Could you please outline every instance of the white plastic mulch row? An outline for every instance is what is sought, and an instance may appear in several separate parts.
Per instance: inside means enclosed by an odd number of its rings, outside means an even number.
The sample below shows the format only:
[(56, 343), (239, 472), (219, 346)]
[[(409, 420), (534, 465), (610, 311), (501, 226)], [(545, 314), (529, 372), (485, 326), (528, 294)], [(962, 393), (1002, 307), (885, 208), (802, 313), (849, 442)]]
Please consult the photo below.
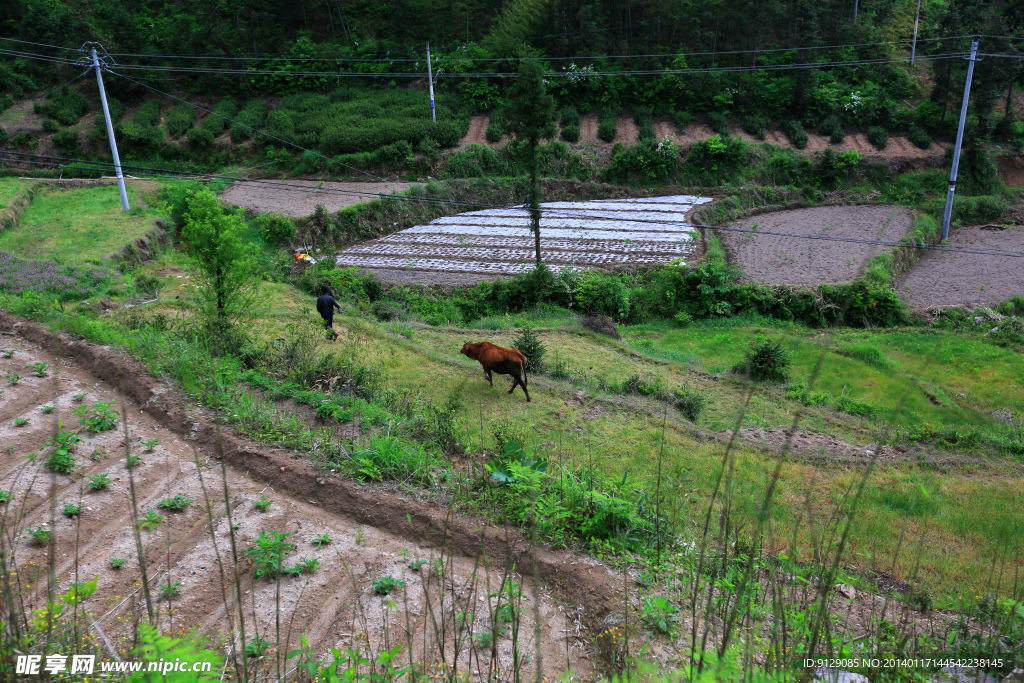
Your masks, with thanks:
[[(690, 196), (572, 202), (551, 202), (542, 204), (541, 233), (541, 257), (557, 271), (562, 264), (578, 267), (622, 267), (662, 263), (689, 256), (695, 247), (697, 232), (686, 220), (686, 215), (694, 206), (708, 202), (710, 198)], [(481, 210), (442, 218), (375, 240), (352, 246), (337, 257), (338, 265), (485, 274), (515, 274), (533, 268), (534, 240), (528, 211), (524, 206)]]

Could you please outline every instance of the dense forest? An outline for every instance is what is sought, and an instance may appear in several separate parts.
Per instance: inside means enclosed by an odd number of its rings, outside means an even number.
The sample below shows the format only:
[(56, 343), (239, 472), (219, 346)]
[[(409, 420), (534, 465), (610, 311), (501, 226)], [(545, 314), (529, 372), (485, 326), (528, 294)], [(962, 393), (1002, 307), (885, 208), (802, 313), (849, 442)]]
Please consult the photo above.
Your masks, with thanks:
[[(71, 78), (79, 70), (66, 62), (85, 41), (98, 41), (112, 55), (123, 74), (167, 89), (246, 96), (332, 90), (342, 86), (425, 87), (425, 44), (430, 41), (439, 90), (457, 95), (470, 110), (481, 111), (501, 106), (518, 58), (545, 58), (556, 99), (586, 111), (651, 107), (657, 115), (677, 110), (799, 118), (810, 126), (834, 114), (848, 124), (906, 129), (912, 120), (939, 133), (948, 128), (947, 114), (961, 96), (971, 35), (981, 35), (980, 52), (990, 55), (977, 65), (973, 90), (982, 135), (997, 133), (1017, 82), (1024, 76), (1024, 5), (1010, 0), (924, 0), (915, 56), (926, 58), (915, 71), (907, 68), (917, 4), (914, 0), (735, 0), (708, 2), (689, 0), (513, 0), (501, 3), (476, 0), (407, 0), (391, 3), (350, 0), (143, 1), (129, 4), (102, 0), (13, 0), (0, 9), (0, 35), (31, 43), (5, 41), (0, 71), (0, 90), (14, 97)], [(142, 95), (142, 86), (114, 78), (114, 93), (125, 98)], [(932, 103), (914, 112), (915, 95), (927, 91)], [(58, 63), (26, 57), (24, 53), (49, 56)]]

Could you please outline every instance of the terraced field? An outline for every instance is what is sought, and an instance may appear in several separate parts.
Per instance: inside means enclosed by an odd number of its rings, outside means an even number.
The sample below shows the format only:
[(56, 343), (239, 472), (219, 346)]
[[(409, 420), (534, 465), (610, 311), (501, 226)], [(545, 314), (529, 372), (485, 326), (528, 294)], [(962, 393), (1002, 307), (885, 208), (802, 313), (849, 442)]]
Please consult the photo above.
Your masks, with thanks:
[[(687, 221), (688, 215), (697, 206), (712, 200), (706, 197), (681, 195), (665, 197), (569, 202), (542, 203), (541, 249), (544, 260), (555, 272), (565, 267), (613, 269), (659, 264), (678, 259), (685, 260), (695, 253), (699, 234)], [(489, 209), (445, 217), (374, 240), (353, 245), (337, 256), (340, 266), (358, 266), (372, 270), (417, 271), (423, 274), (474, 274), (493, 277), (513, 275), (533, 268), (534, 242), (528, 210), (524, 207)]]

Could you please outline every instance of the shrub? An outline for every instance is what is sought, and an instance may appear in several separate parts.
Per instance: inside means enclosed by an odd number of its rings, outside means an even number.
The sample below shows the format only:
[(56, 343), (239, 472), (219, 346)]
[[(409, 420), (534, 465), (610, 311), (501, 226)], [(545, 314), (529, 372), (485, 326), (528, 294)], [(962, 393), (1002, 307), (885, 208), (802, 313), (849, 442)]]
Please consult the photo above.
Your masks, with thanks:
[(546, 346), (536, 335), (528, 325), (521, 328), (518, 334), (512, 339), (512, 347), (518, 350), (527, 358), (527, 371), (534, 373), (539, 373), (543, 372), (546, 366), (544, 360), (546, 352)]
[(599, 138), (604, 141), (609, 143), (615, 140), (618, 130), (616, 117), (613, 112), (603, 112), (597, 132)]
[(665, 180), (679, 170), (678, 147), (668, 138), (657, 144), (648, 139), (630, 147), (617, 143), (613, 148), (612, 158), (605, 170), (605, 176), (612, 181), (625, 183), (630, 181), (649, 182), (657, 182)]
[(680, 133), (684, 133), (688, 126), (693, 122), (695, 117), (691, 113), (681, 110), (675, 110), (672, 115), (673, 122), (675, 126)]
[(80, 147), (80, 141), (78, 132), (73, 130), (64, 130), (54, 135), (52, 141), (64, 154), (72, 154), (78, 151)]
[(931, 145), (932, 140), (925, 130), (920, 127), (913, 127), (909, 133), (908, 138), (910, 142), (921, 149), (928, 149)]
[(495, 110), (490, 116), (488, 128), (486, 129), (485, 136), (486, 140), (491, 143), (497, 143), (501, 141), (504, 135), (504, 114), (502, 110)]
[(581, 310), (590, 313), (602, 313), (620, 321), (627, 320), (630, 312), (630, 294), (623, 279), (614, 275), (588, 271), (580, 282), (576, 291), (574, 304)]
[(89, 109), (88, 99), (80, 93), (66, 86), (60, 89), (59, 93), (51, 97), (50, 101), (42, 104), (37, 104), (35, 108), (36, 113), (42, 114), (51, 117), (63, 125), (68, 126), (74, 125)]
[(198, 149), (204, 149), (208, 147), (213, 143), (214, 135), (207, 127), (199, 127), (188, 129), (186, 137), (191, 147)]
[(725, 114), (717, 112), (712, 112), (708, 114), (708, 124), (711, 129), (722, 136), (729, 136), (729, 125), (727, 116)]
[(686, 418), (692, 422), (696, 422), (700, 414), (706, 406), (708, 402), (708, 395), (702, 392), (685, 389), (677, 389), (672, 392), (670, 399), (677, 410), (679, 410)]
[(819, 130), (820, 134), (829, 137), (832, 144), (839, 144), (844, 140), (845, 136), (841, 122), (838, 116), (834, 115), (829, 115), (822, 123)]
[(788, 369), (790, 362), (789, 354), (784, 349), (781, 340), (774, 342), (758, 334), (757, 339), (750, 341), (750, 347), (744, 362), (733, 369), (739, 372), (747, 372), (753, 381), (771, 381), (784, 382), (788, 376)]
[(691, 147), (686, 162), (686, 171), (707, 184), (719, 184), (732, 179), (747, 162), (749, 146), (741, 139), (715, 135), (705, 140), (696, 142)]
[(577, 109), (573, 106), (569, 105), (562, 109), (560, 117), (560, 123), (563, 127), (570, 126), (574, 126), (578, 127), (580, 123), (580, 117)]
[(227, 119), (235, 117), (238, 111), (237, 105), (232, 98), (228, 97), (223, 99), (213, 108), (212, 113), (207, 114), (198, 125), (203, 129), (209, 132), (211, 139), (220, 134), (228, 124)]
[(642, 142), (653, 142), (656, 137), (656, 132), (652, 123), (649, 121), (641, 125), (638, 132), (638, 140)]
[(181, 104), (175, 108), (167, 118), (167, 123), (166, 123), (168, 135), (172, 138), (179, 137), (191, 128), (196, 118), (196, 112), (195, 108), (187, 104)]
[(743, 128), (745, 132), (755, 137), (759, 140), (766, 140), (766, 130), (767, 124), (764, 118), (757, 116), (747, 116), (743, 122)]
[(34, 150), (38, 143), (38, 139), (29, 134), (27, 131), (21, 131), (16, 134), (12, 140), (13, 145), (17, 148), (21, 149)]
[(406, 582), (401, 579), (397, 579), (389, 575), (372, 580), (373, 593), (380, 595), (385, 596), (397, 589), (405, 586)]
[(808, 143), (809, 137), (798, 120), (788, 120), (783, 123), (783, 129), (793, 146), (799, 149), (804, 149)]
[(441, 152), (440, 145), (431, 136), (424, 137), (419, 143), (418, 149), (427, 159), (434, 161), (440, 158)]
[(266, 120), (268, 113), (268, 108), (265, 102), (257, 98), (246, 103), (235, 119), (240, 125), (231, 124), (231, 139), (233, 143), (238, 144), (250, 138), (253, 134), (255, 129), (261, 128)]
[(160, 119), (161, 103), (157, 100), (149, 100), (140, 107), (132, 119), (133, 123), (143, 126), (158, 126)]
[(375, 156), (379, 163), (389, 166), (396, 167), (401, 167), (406, 165), (413, 155), (413, 149), (411, 144), (405, 140), (399, 140), (394, 143), (384, 146), (377, 150)]
[(578, 125), (568, 125), (563, 128), (560, 133), (560, 137), (566, 142), (575, 143), (579, 141), (580, 135), (580, 130)]
[(256, 220), (260, 235), (264, 242), (271, 246), (282, 246), (286, 245), (294, 238), (296, 231), (295, 227), (292, 221), (280, 214), (271, 212), (259, 215)]
[(43, 121), (42, 126), (43, 132), (54, 133), (60, 130), (60, 125), (53, 119), (48, 118)]
[(882, 126), (872, 126), (867, 129), (866, 135), (870, 143), (880, 150), (884, 150), (886, 148), (888, 139), (888, 133)]

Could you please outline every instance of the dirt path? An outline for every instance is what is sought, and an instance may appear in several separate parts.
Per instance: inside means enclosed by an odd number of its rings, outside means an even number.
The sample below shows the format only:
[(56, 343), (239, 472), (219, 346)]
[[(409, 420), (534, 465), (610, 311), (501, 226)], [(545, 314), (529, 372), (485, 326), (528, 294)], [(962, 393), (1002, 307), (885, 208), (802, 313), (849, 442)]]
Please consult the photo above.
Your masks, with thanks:
[[(11, 445), (0, 454), (0, 489), (13, 491), (13, 501), (6, 510), (8, 525), (17, 525), (10, 561), (16, 565), (26, 609), (39, 609), (45, 600), (46, 547), (31, 543), (26, 528), (47, 528), (55, 533), (56, 576), (62, 583), (99, 577), (98, 590), (84, 605), (117, 648), (130, 642), (132, 624), (145, 618), (145, 603), (139, 584), (140, 568), (131, 521), (130, 477), (134, 478), (138, 516), (152, 509), (166, 519), (141, 535), (149, 580), (161, 626), (176, 632), (197, 625), (228, 646), (226, 611), (237, 614), (235, 605), (225, 606), (220, 567), (223, 562), (229, 596), (233, 591), (229, 525), (225, 505), (226, 489), (237, 540), (247, 640), (255, 633), (272, 643), (267, 657), (257, 663), (269, 675), (276, 643), (285, 648), (285, 634), (276, 635), (276, 604), (292, 632), (290, 650), (303, 632), (321, 658), (332, 647), (362, 647), (374, 653), (401, 642), (429, 667), (439, 662), (442, 649), (465, 672), (486, 672), (493, 660), (480, 635), (491, 628), (497, 592), (512, 561), (520, 573), (508, 576), (523, 589), (519, 649), (534, 653), (534, 594), (541, 621), (541, 653), (549, 673), (571, 668), (590, 671), (584, 627), (598, 622), (607, 612), (614, 579), (596, 562), (566, 553), (532, 552), (518, 534), (446, 517), (444, 511), (318, 474), (291, 454), (261, 449), (225, 434), (226, 481), (214, 453), (216, 434), (202, 413), (182, 411), (171, 402), (171, 393), (109, 350), (76, 342), (0, 313), (3, 348), (16, 350), (13, 359), (0, 359), (0, 372), (7, 377), (30, 363), (48, 362), (50, 377), (27, 377), (8, 387), (0, 400), (0, 440)], [(125, 465), (124, 426), (83, 439), (73, 452), (80, 474), (51, 476), (39, 460), (27, 461), (23, 456), (40, 451), (61, 420), (63, 430), (76, 431), (80, 421), (73, 408), (108, 400), (121, 413), (117, 387), (109, 382), (126, 382), (129, 447), (142, 461), (129, 472)], [(263, 531), (289, 532), (296, 550), (285, 559), (288, 565), (307, 557), (320, 563), (315, 572), (284, 578), (279, 584), (257, 576), (248, 552)], [(509, 636), (499, 637), (493, 666), (510, 678), (513, 643)], [(387, 600), (373, 593), (371, 582), (387, 575), (407, 583)], [(158, 509), (158, 501), (180, 494), (196, 501), (180, 513)], [(111, 479), (108, 489), (91, 492), (84, 477), (105, 474)], [(81, 502), (86, 508), (78, 518), (61, 515), (65, 504)], [(536, 557), (542, 581), (540, 591), (532, 591), (532, 558)], [(162, 600), (160, 585), (177, 585), (180, 595)], [(251, 503), (262, 496), (274, 500), (264, 513)], [(410, 559), (428, 560), (418, 572), (408, 567)], [(468, 626), (457, 626), (453, 615), (469, 614)], [(332, 543), (318, 547), (312, 540), (327, 533)], [(443, 555), (441, 576), (429, 569)], [(110, 566), (115, 557), (127, 560), (120, 570)], [(140, 443), (159, 440), (150, 453)], [(27, 425), (15, 426), (15, 417), (29, 418)], [(523, 671), (536, 670), (536, 658)], [(57, 507), (51, 519), (50, 496)]]
[(476, 115), (471, 117), (466, 134), (456, 149), (463, 149), (472, 144), (488, 144), (486, 138), (486, 131), (489, 125), (489, 116), (483, 115)]
[[(413, 183), (401, 182), (326, 182), (295, 180), (280, 180), (236, 181), (220, 196), (225, 202), (243, 207), (259, 213), (274, 212), (290, 217), (304, 217), (313, 213), (317, 204), (322, 204), (329, 212), (335, 212), (345, 207), (375, 199), (381, 194), (401, 193), (407, 190)], [(309, 191), (317, 187), (321, 191)]]
[[(839, 240), (846, 238), (897, 241), (909, 233), (913, 220), (913, 210), (877, 204), (877, 206), (849, 206), (817, 207), (767, 213), (739, 221), (735, 226), (749, 230), (756, 228), (764, 232), (787, 233), (793, 236), (717, 231), (732, 261), (745, 273), (748, 280), (769, 284), (815, 284), (847, 282), (856, 278), (871, 258), (884, 251), (887, 247)], [(803, 236), (818, 237), (823, 239), (809, 239)]]
[[(897, 280), (896, 289), (911, 309), (920, 310), (935, 306), (978, 306), (994, 304), (1024, 294), (1024, 258), (997, 254), (960, 253), (945, 251), (929, 251), (906, 273)], [(1024, 254), (1024, 230), (1019, 226), (986, 225), (951, 229), (949, 243), (952, 248), (967, 248)]]

